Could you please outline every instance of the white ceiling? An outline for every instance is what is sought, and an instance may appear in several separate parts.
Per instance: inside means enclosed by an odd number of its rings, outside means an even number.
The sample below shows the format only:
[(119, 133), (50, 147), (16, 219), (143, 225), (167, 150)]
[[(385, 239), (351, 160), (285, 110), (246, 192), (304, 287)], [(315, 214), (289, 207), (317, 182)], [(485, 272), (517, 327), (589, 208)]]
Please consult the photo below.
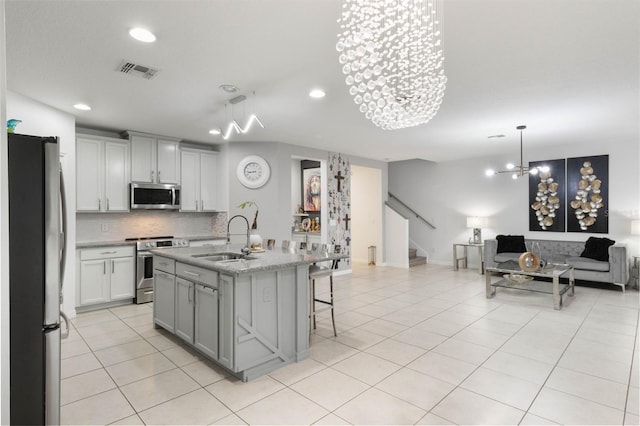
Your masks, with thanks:
[[(243, 114), (255, 111), (265, 126), (229, 141), (275, 141), (341, 152), (381, 160), (423, 159), (442, 161), (486, 155), (512, 149), (517, 155), (519, 138), (516, 125), (526, 124), (525, 151), (530, 147), (580, 142), (613, 143), (638, 139), (640, 39), (640, 4), (639, 0), (444, 0), (445, 68), (448, 80), (444, 101), (437, 116), (427, 124), (409, 129), (383, 132), (362, 116), (346, 90), (335, 48), (341, 0), (230, 0), (100, 1), (6, 0), (7, 88), (74, 115), (79, 126), (118, 130), (133, 130), (178, 137), (189, 141), (219, 143), (223, 139), (207, 134), (211, 128), (223, 126), (231, 117), (225, 105), (232, 96), (219, 90), (219, 84), (236, 84), (249, 97)], [(152, 81), (115, 72), (123, 58), (162, 70)], [(127, 31), (134, 26), (145, 26), (157, 34), (157, 43), (143, 44), (130, 38)], [(308, 97), (309, 89), (321, 86), (328, 95), (319, 101)], [(82, 113), (71, 107), (76, 102), (90, 103), (94, 110)], [(243, 108), (235, 107), (235, 116), (242, 124)], [(506, 134), (506, 139), (486, 139), (493, 134)]]

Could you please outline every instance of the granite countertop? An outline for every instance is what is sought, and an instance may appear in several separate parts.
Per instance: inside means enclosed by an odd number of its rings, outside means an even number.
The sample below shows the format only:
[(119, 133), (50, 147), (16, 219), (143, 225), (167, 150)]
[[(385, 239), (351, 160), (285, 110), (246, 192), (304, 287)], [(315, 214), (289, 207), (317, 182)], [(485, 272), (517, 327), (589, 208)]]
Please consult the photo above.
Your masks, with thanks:
[[(76, 249), (86, 248), (90, 248), (110, 246), (122, 246), (131, 245), (135, 247), (136, 241), (112, 240), (114, 241), (76, 241)], [(196, 235), (194, 236), (177, 236), (174, 238), (186, 239), (190, 241), (211, 240), (226, 240), (226, 236), (202, 235)]]
[(347, 254), (328, 254), (303, 251), (294, 252), (278, 248), (257, 252), (253, 252), (248, 256), (253, 259), (230, 261), (210, 261), (197, 256), (227, 252), (240, 253), (242, 246), (236, 244), (210, 247), (194, 247), (154, 249), (150, 251), (154, 254), (172, 259), (180, 262), (207, 269), (230, 274), (252, 273), (267, 270), (280, 269), (305, 264), (348, 258)]

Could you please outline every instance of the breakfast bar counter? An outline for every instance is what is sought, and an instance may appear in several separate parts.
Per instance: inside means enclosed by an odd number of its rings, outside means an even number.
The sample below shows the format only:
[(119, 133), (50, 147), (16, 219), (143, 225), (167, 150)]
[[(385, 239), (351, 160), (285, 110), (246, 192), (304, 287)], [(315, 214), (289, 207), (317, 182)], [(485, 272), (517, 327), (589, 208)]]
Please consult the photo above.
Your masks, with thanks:
[(240, 246), (224, 246), (153, 249), (154, 258), (154, 326), (163, 328), (180, 338), (207, 358), (217, 363), (242, 380), (247, 381), (291, 363), (301, 361), (309, 356), (309, 264), (347, 258), (346, 254), (295, 252), (281, 249), (270, 250), (242, 255)]

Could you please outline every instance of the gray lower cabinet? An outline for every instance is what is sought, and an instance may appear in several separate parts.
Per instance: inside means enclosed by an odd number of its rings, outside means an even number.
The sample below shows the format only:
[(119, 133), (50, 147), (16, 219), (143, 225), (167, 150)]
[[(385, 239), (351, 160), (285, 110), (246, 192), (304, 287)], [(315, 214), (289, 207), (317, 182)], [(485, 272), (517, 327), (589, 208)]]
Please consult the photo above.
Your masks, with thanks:
[(175, 285), (175, 334), (186, 341), (193, 344), (194, 340), (194, 316), (195, 294), (195, 283), (176, 276)]
[[(223, 366), (233, 374), (245, 381), (258, 377), (284, 365), (305, 359), (309, 352), (308, 317), (308, 266), (304, 264), (273, 270), (262, 270), (233, 275), (176, 261), (173, 274), (156, 269), (154, 301), (154, 323), (174, 333), (205, 356)], [(169, 263), (170, 259), (154, 257), (154, 265)]]
[(175, 332), (175, 284), (176, 278), (174, 275), (155, 269), (154, 272), (154, 299), (153, 308), (154, 322), (168, 331)]
[(234, 325), (233, 309), (234, 301), (234, 277), (220, 273), (218, 282), (219, 298), (219, 335), (218, 339), (219, 343), (218, 360), (220, 364), (232, 370), (234, 369), (233, 358), (234, 360), (234, 343), (233, 339)]
[(195, 284), (195, 316), (194, 343), (195, 347), (213, 359), (218, 359), (218, 334), (219, 326), (218, 289), (200, 284)]

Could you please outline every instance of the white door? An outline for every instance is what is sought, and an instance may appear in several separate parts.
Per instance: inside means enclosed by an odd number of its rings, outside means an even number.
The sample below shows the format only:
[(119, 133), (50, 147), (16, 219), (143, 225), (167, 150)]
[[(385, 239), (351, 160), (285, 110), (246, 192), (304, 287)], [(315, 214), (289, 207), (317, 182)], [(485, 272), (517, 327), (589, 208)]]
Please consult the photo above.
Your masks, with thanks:
[(108, 260), (100, 259), (96, 260), (80, 261), (80, 295), (79, 300), (81, 305), (108, 302), (109, 296), (107, 289), (108, 283), (108, 275), (107, 268)]
[(156, 181), (155, 171), (156, 167), (155, 138), (133, 135), (131, 137), (131, 180), (137, 182), (146, 182), (150, 183)]
[(171, 183), (180, 184), (180, 155), (178, 142), (159, 139), (157, 141), (157, 182), (162, 183)]
[(99, 211), (102, 206), (102, 172), (101, 168), (102, 160), (102, 151), (103, 143), (98, 140), (77, 138), (76, 147), (76, 211)]
[(196, 211), (200, 208), (199, 185), (199, 161), (200, 155), (197, 153), (186, 151), (182, 151), (181, 156), (181, 211)]
[(134, 257), (126, 257), (124, 258), (115, 258), (110, 260), (111, 275), (110, 278), (110, 299), (112, 300), (128, 298), (134, 298), (135, 274)]
[(217, 172), (217, 156), (214, 154), (202, 153), (200, 156), (200, 195), (201, 201), (200, 206), (202, 211), (214, 211), (218, 208), (217, 197), (216, 172)]
[(105, 176), (104, 181), (105, 203), (104, 210), (109, 211), (129, 211), (128, 192), (128, 186), (129, 182), (128, 173), (128, 147), (126, 144), (107, 142), (105, 144)]

